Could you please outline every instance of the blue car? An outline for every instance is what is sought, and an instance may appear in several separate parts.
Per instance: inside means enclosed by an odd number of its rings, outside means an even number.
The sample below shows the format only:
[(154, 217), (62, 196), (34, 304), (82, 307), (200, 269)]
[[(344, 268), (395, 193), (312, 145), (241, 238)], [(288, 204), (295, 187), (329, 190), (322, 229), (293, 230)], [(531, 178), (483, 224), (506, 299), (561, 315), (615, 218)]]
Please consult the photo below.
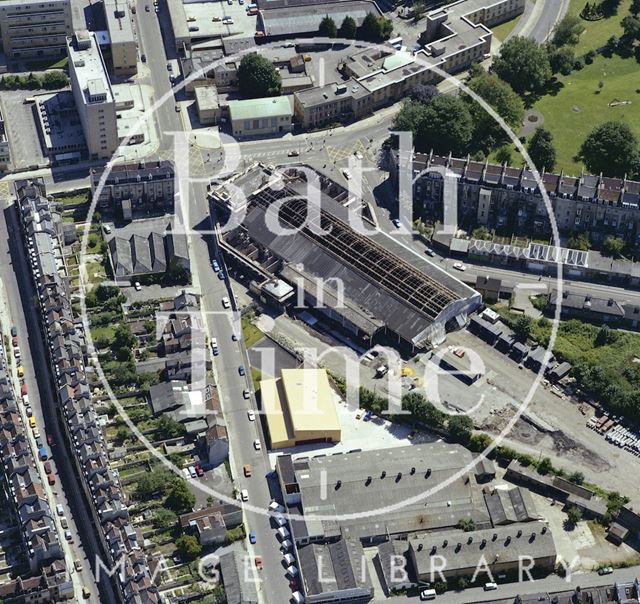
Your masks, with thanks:
[(238, 372), (240, 376), (244, 376), (245, 374), (245, 369), (243, 365), (240, 365), (238, 368)]
[(219, 271), (221, 272), (218, 272), (218, 277), (220, 280), (224, 280), (226, 276), (224, 272), (223, 271)]
[(217, 260), (214, 259), (212, 262), (212, 267), (215, 272), (221, 271), (220, 270), (220, 266)]
[(255, 531), (253, 530), (249, 532), (249, 540), (251, 544), (255, 544), (257, 540)]

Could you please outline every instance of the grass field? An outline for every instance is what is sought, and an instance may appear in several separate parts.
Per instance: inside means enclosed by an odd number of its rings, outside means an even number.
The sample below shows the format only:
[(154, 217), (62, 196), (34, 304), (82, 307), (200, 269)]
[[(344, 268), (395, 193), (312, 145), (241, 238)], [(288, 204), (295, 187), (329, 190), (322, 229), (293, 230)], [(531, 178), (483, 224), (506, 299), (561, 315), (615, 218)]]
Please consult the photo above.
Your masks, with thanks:
[(500, 41), (504, 41), (507, 36), (508, 36), (518, 23), (520, 19), (520, 15), (510, 20), (491, 28), (494, 37)]
[[(620, 36), (622, 29), (620, 23), (623, 17), (629, 14), (629, 10), (632, 0), (622, 0), (620, 4), (616, 15), (597, 21), (582, 21), (585, 27), (585, 31), (582, 35), (579, 42), (575, 47), (576, 55), (584, 55), (587, 51), (597, 49), (603, 46), (612, 35)], [(585, 6), (586, 0), (571, 0), (567, 14), (578, 16)]]
[(250, 348), (256, 343), (263, 338), (264, 335), (257, 326), (255, 326), (248, 317), (242, 317), (241, 319), (242, 333), (245, 343), (246, 348)]
[[(544, 115), (544, 126), (552, 132), (554, 138), (558, 157), (557, 170), (561, 168), (571, 175), (579, 175), (582, 166), (573, 159), (582, 142), (595, 125), (610, 120), (622, 120), (627, 122), (640, 137), (640, 93), (635, 91), (640, 89), (640, 67), (634, 58), (623, 59), (615, 55), (609, 59), (599, 56), (582, 70), (560, 78), (563, 86), (556, 96), (548, 95), (539, 100), (533, 107)], [(613, 107), (608, 106), (611, 101), (629, 101), (630, 104)], [(599, 91), (598, 84), (601, 80), (604, 86)]]

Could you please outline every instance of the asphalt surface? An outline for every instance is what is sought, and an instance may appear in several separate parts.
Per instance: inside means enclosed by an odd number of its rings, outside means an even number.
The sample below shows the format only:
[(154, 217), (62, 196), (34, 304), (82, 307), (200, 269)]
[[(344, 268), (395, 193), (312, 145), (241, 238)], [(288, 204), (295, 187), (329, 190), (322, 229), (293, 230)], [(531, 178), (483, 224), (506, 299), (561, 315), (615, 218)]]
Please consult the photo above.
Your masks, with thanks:
[[(75, 542), (73, 546), (84, 567), (81, 573), (84, 585), (91, 591), (91, 601), (98, 601), (98, 590), (100, 595), (100, 601), (106, 604), (117, 601), (111, 582), (107, 580), (101, 581), (98, 587), (91, 571), (97, 556), (103, 558), (92, 517), (88, 512), (79, 477), (75, 474), (73, 463), (58, 463), (58, 461), (72, 458), (56, 407), (57, 395), (50, 376), (48, 354), (45, 347), (37, 304), (37, 296), (31, 278), (31, 272), (26, 259), (15, 206), (11, 205), (2, 212), (0, 218), (0, 275), (6, 291), (11, 315), (18, 331), (29, 399), (37, 424), (53, 436), (55, 443), (51, 451), (57, 474), (56, 500), (63, 504)], [(48, 368), (44, 372), (35, 368)]]

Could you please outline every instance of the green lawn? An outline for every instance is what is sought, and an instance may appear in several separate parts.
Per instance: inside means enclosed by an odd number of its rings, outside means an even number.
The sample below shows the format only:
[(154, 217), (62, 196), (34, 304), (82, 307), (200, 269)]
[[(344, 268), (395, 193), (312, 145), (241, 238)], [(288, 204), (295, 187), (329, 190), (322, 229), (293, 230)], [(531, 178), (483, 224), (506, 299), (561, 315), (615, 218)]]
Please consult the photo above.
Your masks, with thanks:
[[(594, 126), (605, 121), (616, 119), (626, 121), (640, 137), (640, 94), (635, 90), (640, 90), (640, 67), (634, 58), (623, 59), (615, 55), (609, 59), (598, 55), (593, 64), (559, 79), (563, 86), (555, 96), (548, 95), (539, 100), (533, 107), (544, 115), (544, 124), (553, 134), (558, 156), (556, 170), (563, 169), (570, 174), (579, 176), (581, 169), (580, 163), (575, 161), (574, 157), (584, 139)], [(611, 101), (631, 101), (628, 105), (609, 107)], [(599, 91), (598, 82), (603, 81), (603, 88)]]
[(500, 41), (504, 41), (518, 23), (521, 17), (519, 16), (491, 28), (494, 37)]
[(105, 339), (112, 340), (114, 336), (115, 332), (115, 327), (110, 325), (106, 326), (92, 327), (91, 332), (94, 342), (98, 339)]
[[(594, 50), (603, 46), (612, 35), (620, 36), (622, 32), (621, 21), (624, 16), (628, 15), (632, 0), (622, 0), (618, 9), (617, 15), (597, 21), (590, 21), (582, 20), (586, 30), (582, 35), (578, 44), (575, 48), (577, 55), (582, 55), (590, 50)], [(571, 0), (567, 14), (578, 16), (585, 6), (586, 0)]]
[(89, 190), (84, 190), (76, 193), (71, 193), (67, 195), (61, 195), (55, 197), (55, 201), (64, 205), (75, 205), (87, 203), (89, 199)]
[(242, 317), (241, 322), (242, 328), (242, 332), (246, 347), (250, 348), (264, 337), (264, 335), (257, 326), (255, 326), (248, 317)]
[(26, 69), (36, 71), (50, 69), (66, 69), (68, 64), (68, 57), (66, 57), (56, 60), (49, 60), (31, 61), (26, 63)]

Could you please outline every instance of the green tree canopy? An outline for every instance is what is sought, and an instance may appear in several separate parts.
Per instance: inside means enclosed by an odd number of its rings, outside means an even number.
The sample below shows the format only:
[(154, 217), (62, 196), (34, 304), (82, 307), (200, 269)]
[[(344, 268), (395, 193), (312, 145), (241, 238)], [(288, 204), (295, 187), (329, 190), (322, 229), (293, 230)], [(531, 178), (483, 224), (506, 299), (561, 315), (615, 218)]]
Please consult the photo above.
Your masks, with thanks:
[(571, 46), (562, 46), (562, 47), (551, 49), (549, 53), (549, 62), (551, 67), (552, 73), (559, 73), (566, 76), (570, 74), (574, 67), (576, 59), (574, 51)]
[(393, 31), (393, 23), (388, 19), (384, 17), (377, 17), (372, 13), (368, 13), (365, 17), (357, 33), (357, 38), (369, 42), (381, 42), (388, 39), (391, 35)]
[(139, 499), (143, 500), (147, 500), (152, 498), (159, 493), (163, 493), (167, 487), (171, 484), (173, 476), (169, 471), (162, 467), (143, 474), (137, 482), (136, 489), (136, 494)]
[(195, 536), (191, 535), (182, 535), (177, 538), (175, 544), (178, 551), (183, 559), (188, 562), (195, 560), (201, 555), (202, 548)]
[(137, 343), (137, 339), (132, 333), (130, 327), (125, 323), (121, 323), (115, 328), (114, 335), (112, 342), (112, 349), (118, 361), (124, 361), (130, 360), (132, 355), (132, 350)]
[[(524, 104), (522, 100), (509, 84), (503, 81), (494, 74), (490, 74), (481, 69), (468, 83), (469, 88), (490, 105), (505, 121), (509, 127), (517, 132), (521, 127), (524, 116)], [(475, 141), (491, 139), (495, 141), (500, 141), (505, 139), (507, 135), (494, 118), (487, 113), (481, 105), (469, 96), (465, 96), (475, 127)]]
[(590, 249), (591, 243), (589, 237), (589, 233), (583, 231), (579, 232), (571, 232), (568, 240), (568, 244), (571, 249), (586, 251)]
[(422, 109), (415, 111), (417, 123), (413, 129), (416, 149), (429, 152), (432, 148), (435, 153), (447, 155), (451, 151), (454, 155), (465, 154), (472, 139), (473, 133), (473, 121), (467, 103), (458, 97), (443, 95), (435, 98)]
[(576, 15), (567, 15), (555, 26), (552, 42), (554, 46), (559, 47), (567, 44), (572, 45), (576, 45), (585, 29), (582, 19)]
[(515, 36), (502, 44), (500, 51), (493, 64), (493, 70), (501, 79), (510, 84), (515, 91), (520, 94), (527, 92), (537, 92), (543, 89), (551, 77), (551, 69), (547, 50), (531, 39), (519, 36)]
[(168, 415), (162, 415), (158, 420), (157, 427), (160, 437), (164, 439), (168, 439), (177, 438), (185, 434), (185, 426)]
[(468, 415), (453, 415), (449, 417), (448, 424), (449, 433), (455, 441), (465, 444), (470, 441), (473, 430), (473, 421)]
[(241, 61), (238, 70), (238, 82), (241, 95), (245, 98), (261, 98), (274, 96), (278, 96), (281, 91), (281, 77), (279, 72), (269, 60), (265, 57), (256, 53), (251, 53), (244, 56)]
[(586, 138), (580, 147), (579, 154), (587, 169), (593, 174), (598, 174), (602, 173), (608, 176), (620, 177), (629, 176), (635, 173), (638, 163), (638, 143), (635, 135), (627, 123), (619, 121), (609, 121), (596, 126)]
[(571, 525), (575, 525), (581, 520), (583, 515), (581, 510), (575, 506), (571, 506), (567, 511), (567, 519)]
[(322, 20), (319, 27), (318, 35), (322, 37), (335, 38), (337, 35), (337, 27), (333, 19), (327, 15)]
[(514, 321), (513, 328), (514, 332), (517, 338), (522, 341), (526, 341), (530, 337), (533, 325), (533, 322), (531, 317), (527, 315), (521, 315)]
[(548, 457), (544, 457), (538, 465), (537, 470), (539, 474), (544, 475), (549, 474), (553, 469), (552, 460)]
[(169, 529), (173, 527), (177, 524), (178, 518), (176, 514), (170, 510), (165, 508), (158, 508), (154, 513), (153, 524), (154, 528), (161, 529)]
[(170, 489), (165, 502), (166, 507), (178, 514), (186, 513), (192, 510), (196, 500), (194, 495), (191, 493), (185, 480), (180, 478), (176, 478), (173, 483)]
[(622, 20), (621, 24), (623, 28), (624, 35), (628, 40), (633, 41), (640, 39), (640, 17), (628, 15)]
[(413, 421), (418, 424), (431, 427), (440, 428), (444, 427), (446, 416), (443, 412), (439, 410), (421, 394), (417, 393), (409, 393), (402, 397), (402, 409), (408, 411)]
[(351, 16), (346, 16), (343, 21), (340, 27), (338, 34), (339, 38), (351, 39), (355, 39), (357, 31), (357, 25), (355, 20)]
[(617, 256), (621, 254), (625, 246), (625, 241), (621, 238), (612, 236), (608, 236), (604, 241), (602, 245), (602, 250), (603, 254), (610, 256)]
[(537, 127), (527, 145), (527, 149), (532, 161), (538, 170), (544, 169), (549, 172), (554, 170), (556, 163), (556, 150), (553, 141), (553, 137), (550, 131), (543, 127)]

